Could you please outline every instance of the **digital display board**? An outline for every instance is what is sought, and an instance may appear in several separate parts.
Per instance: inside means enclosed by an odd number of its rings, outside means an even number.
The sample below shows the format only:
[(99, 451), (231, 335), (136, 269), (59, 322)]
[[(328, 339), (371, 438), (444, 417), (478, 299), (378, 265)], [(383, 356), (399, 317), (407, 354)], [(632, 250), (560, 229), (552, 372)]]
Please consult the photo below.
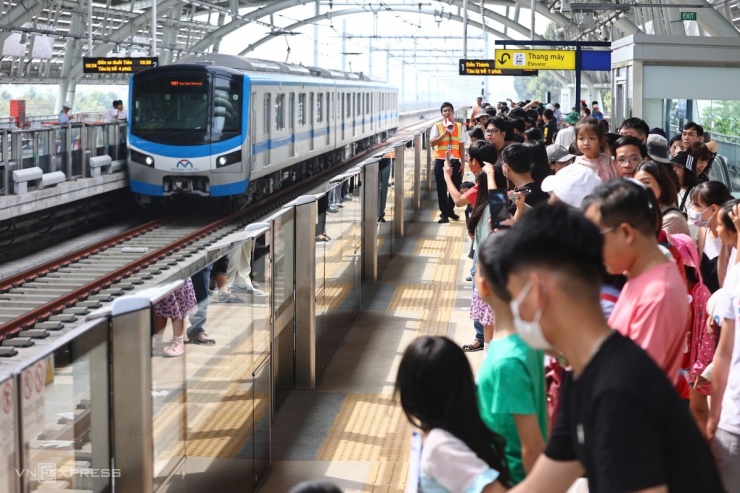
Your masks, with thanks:
[(459, 75), (497, 76), (538, 76), (538, 70), (506, 69), (496, 68), (494, 60), (472, 59), (459, 59)]
[(109, 57), (111, 58), (101, 57), (97, 58), (93, 57), (83, 57), (83, 73), (88, 74), (115, 73), (135, 73), (158, 66), (158, 57), (138, 57), (134, 58), (128, 57)]

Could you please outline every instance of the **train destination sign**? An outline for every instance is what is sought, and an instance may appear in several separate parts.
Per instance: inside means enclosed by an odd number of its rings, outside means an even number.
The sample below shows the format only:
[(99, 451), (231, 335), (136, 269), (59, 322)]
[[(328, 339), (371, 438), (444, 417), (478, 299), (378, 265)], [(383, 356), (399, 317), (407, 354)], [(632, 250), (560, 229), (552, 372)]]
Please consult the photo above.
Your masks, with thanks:
[(576, 54), (575, 50), (521, 50), (497, 49), (495, 57), (496, 68), (507, 69), (553, 70), (575, 70)]
[(112, 73), (135, 73), (158, 66), (158, 57), (113, 57), (109, 58), (103, 57), (98, 58), (92, 57), (83, 57), (83, 73), (89, 74)]
[(538, 70), (506, 69), (496, 68), (494, 60), (472, 59), (459, 59), (459, 75), (471, 75), (494, 76), (538, 76)]

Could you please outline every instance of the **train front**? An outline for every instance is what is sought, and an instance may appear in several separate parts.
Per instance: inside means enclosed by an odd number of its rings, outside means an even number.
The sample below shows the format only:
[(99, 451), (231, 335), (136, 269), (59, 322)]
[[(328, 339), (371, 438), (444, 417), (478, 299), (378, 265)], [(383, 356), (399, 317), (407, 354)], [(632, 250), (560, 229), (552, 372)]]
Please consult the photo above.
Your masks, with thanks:
[(250, 171), (248, 139), (249, 91), (249, 79), (242, 74), (233, 70), (201, 65), (174, 65), (154, 68), (134, 75), (131, 80), (128, 168), (131, 189), (134, 193), (149, 196), (170, 196), (178, 194), (192, 194), (210, 197), (241, 195), (248, 189)]

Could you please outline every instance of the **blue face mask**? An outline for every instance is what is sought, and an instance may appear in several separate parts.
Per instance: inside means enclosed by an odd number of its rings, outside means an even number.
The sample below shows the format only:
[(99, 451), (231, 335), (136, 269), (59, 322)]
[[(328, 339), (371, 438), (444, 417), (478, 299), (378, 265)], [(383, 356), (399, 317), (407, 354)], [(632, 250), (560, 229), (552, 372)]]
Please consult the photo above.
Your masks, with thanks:
[(526, 321), (522, 320), (519, 310), (520, 306), (524, 299), (530, 291), (533, 285), (530, 279), (515, 300), (510, 301), (510, 307), (514, 320), (514, 327), (517, 334), (527, 345), (536, 350), (549, 350), (553, 349), (551, 344), (547, 340), (544, 335), (541, 328), (540, 321), (544, 306), (537, 309), (533, 321)]

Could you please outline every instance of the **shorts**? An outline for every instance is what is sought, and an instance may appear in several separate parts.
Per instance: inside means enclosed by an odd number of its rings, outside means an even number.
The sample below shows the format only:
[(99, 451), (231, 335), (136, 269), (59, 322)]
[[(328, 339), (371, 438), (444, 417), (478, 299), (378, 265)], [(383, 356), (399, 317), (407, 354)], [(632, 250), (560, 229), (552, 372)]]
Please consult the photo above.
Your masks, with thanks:
[(736, 492), (740, 491), (740, 436), (730, 432), (717, 428), (711, 447), (722, 480), (726, 490), (729, 492)]

